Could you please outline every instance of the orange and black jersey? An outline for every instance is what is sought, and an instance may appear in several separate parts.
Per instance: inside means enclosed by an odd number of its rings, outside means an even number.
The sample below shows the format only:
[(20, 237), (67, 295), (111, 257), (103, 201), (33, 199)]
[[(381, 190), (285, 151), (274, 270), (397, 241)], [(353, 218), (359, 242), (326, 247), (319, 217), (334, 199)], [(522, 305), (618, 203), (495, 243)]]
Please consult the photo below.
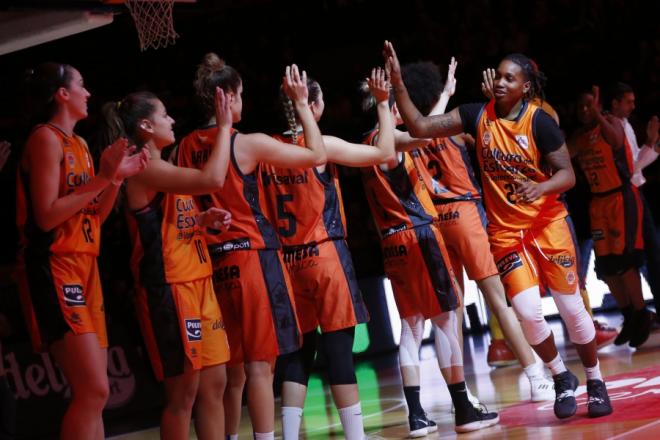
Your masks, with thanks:
[(624, 139), (623, 144), (616, 148), (606, 142), (602, 134), (601, 127), (598, 125), (593, 128), (577, 134), (573, 140), (578, 162), (588, 181), (592, 193), (600, 195), (619, 190), (630, 181), (633, 171), (633, 160), (631, 150)]
[(429, 144), (422, 148), (412, 150), (410, 154), (431, 195), (432, 200), (436, 203), (464, 200), (481, 199), (481, 191), (470, 160), (466, 147), (458, 144), (451, 137), (433, 139)]
[(563, 136), (555, 121), (535, 104), (524, 101), (519, 114), (515, 120), (508, 120), (497, 116), (495, 109), (495, 101), (491, 100), (488, 104), (470, 104), (458, 106), (465, 132), (474, 135), (476, 142), (476, 152), (481, 171), (483, 193), (490, 227), (519, 230), (542, 225), (567, 216), (567, 212), (559, 194), (548, 194), (531, 203), (519, 203), (515, 193), (519, 183), (530, 181), (540, 183), (550, 179), (551, 171), (544, 159), (545, 155), (557, 150), (564, 144)]
[[(100, 223), (98, 197), (91, 201), (83, 208), (68, 219), (49, 231), (43, 231), (37, 226), (32, 209), (29, 170), (25, 170), (20, 165), (17, 175), (17, 223), (21, 236), (21, 253), (45, 255), (49, 253), (59, 254), (68, 253), (82, 253), (98, 256), (100, 241)], [(86, 142), (80, 137), (76, 135), (69, 136), (58, 128), (50, 124), (36, 126), (33, 131), (41, 128), (51, 130), (58, 138), (62, 147), (62, 160), (60, 164), (60, 173), (58, 197), (63, 197), (75, 191), (76, 188), (89, 182), (94, 176), (94, 166)]]
[(192, 196), (166, 193), (158, 193), (147, 206), (133, 212), (137, 230), (132, 259), (136, 279), (142, 286), (187, 282), (204, 278), (212, 275), (212, 267), (203, 233), (197, 222), (198, 211)]
[[(382, 239), (397, 232), (433, 223), (436, 212), (427, 188), (412, 159), (408, 153), (400, 153), (402, 158), (395, 168), (385, 171), (378, 165), (361, 168), (364, 187), (368, 202), (377, 227)], [(363, 142), (371, 145), (378, 131), (371, 131)]]
[[(232, 130), (231, 141), (231, 159), (224, 185), (222, 190), (196, 198), (201, 209), (205, 210), (211, 207), (220, 207), (232, 212), (232, 221), (228, 230), (224, 232), (206, 229), (206, 238), (211, 254), (215, 254), (234, 250), (257, 249), (279, 249), (281, 246), (274, 228), (264, 214), (265, 201), (259, 177), (261, 164), (250, 174), (243, 174), (240, 170), (236, 161), (235, 152), (235, 138), (241, 135), (236, 131)], [(182, 139), (178, 148), (178, 165), (201, 169), (207, 161), (216, 138), (217, 126), (211, 126), (194, 131)]]
[[(344, 239), (346, 235), (345, 219), (340, 188), (335, 166), (327, 163), (324, 173), (319, 172), (316, 168), (282, 168), (267, 164), (262, 164), (261, 173), (262, 186), (265, 193), (269, 217), (276, 227), (280, 240), (284, 246), (296, 246), (336, 239)], [(274, 138), (286, 143), (292, 143), (292, 137), (283, 135), (275, 135)], [(304, 137), (301, 132), (297, 139), (297, 144), (302, 148), (306, 147)]]

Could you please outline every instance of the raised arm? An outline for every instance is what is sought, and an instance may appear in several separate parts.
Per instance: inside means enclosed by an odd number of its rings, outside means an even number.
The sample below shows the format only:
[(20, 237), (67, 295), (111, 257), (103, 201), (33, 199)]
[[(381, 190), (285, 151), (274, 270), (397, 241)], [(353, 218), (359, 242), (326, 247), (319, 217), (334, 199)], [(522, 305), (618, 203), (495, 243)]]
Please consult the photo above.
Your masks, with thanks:
[(401, 75), (401, 70), (399, 61), (392, 45), (389, 41), (386, 41), (383, 53), (386, 63), (386, 69), (389, 73), (390, 78), (394, 91), (398, 109), (411, 135), (418, 138), (431, 137), (442, 137), (456, 135), (463, 131), (462, 123), (458, 109), (454, 109), (450, 113), (441, 115), (427, 116), (422, 115), (412, 102), (404, 85)]
[(614, 117), (610, 115), (604, 115), (601, 110), (599, 86), (592, 86), (592, 93), (594, 98), (592, 102), (592, 110), (601, 128), (601, 132), (606, 142), (616, 149), (621, 149), (624, 145), (624, 141), (625, 135), (622, 124)]
[(135, 182), (143, 186), (164, 192), (195, 195), (213, 192), (221, 189), (224, 184), (230, 159), (230, 133), (232, 121), (231, 116), (230, 102), (222, 89), (216, 88), (215, 104), (218, 129), (216, 137), (208, 160), (201, 169), (179, 167), (163, 160), (152, 160), (146, 170), (133, 178)]
[(285, 73), (283, 87), (285, 93), (293, 102), (300, 121), (302, 126), (305, 139), (305, 144), (316, 158), (316, 164), (319, 165), (327, 161), (324, 145), (320, 130), (309, 106), (308, 100), (307, 75), (304, 70), (301, 76), (297, 65), (294, 64), (286, 68)]
[(378, 117), (379, 129), (376, 145), (353, 144), (332, 136), (323, 136), (327, 153), (328, 161), (344, 165), (358, 167), (371, 165), (389, 161), (394, 159), (394, 124), (389, 105), (390, 84), (386, 79), (384, 70), (380, 68), (372, 69), (371, 76), (367, 81), (371, 94), (375, 97)]

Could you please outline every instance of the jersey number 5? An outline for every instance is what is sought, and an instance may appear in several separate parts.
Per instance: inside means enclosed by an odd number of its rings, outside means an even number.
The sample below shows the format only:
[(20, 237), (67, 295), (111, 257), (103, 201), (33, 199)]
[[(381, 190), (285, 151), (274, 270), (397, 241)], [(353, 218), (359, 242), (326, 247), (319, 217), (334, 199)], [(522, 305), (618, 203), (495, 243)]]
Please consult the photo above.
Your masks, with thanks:
[(285, 220), (289, 223), (287, 228), (282, 227), (278, 227), (278, 231), (281, 236), (286, 237), (290, 237), (294, 235), (296, 231), (296, 220), (293, 214), (285, 210), (284, 203), (293, 201), (293, 195), (289, 194), (280, 194), (276, 196), (277, 202), (277, 214), (278, 220)]

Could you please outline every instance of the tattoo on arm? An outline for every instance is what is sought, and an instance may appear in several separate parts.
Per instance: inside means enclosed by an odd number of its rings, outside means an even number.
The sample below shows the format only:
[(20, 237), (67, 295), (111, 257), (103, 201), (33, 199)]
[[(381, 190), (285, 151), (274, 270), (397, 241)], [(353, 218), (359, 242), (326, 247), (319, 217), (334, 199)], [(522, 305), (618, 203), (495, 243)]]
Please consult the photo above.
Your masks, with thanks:
[(559, 149), (545, 155), (545, 159), (550, 165), (554, 171), (565, 170), (573, 172), (570, 156), (566, 144), (563, 144)]

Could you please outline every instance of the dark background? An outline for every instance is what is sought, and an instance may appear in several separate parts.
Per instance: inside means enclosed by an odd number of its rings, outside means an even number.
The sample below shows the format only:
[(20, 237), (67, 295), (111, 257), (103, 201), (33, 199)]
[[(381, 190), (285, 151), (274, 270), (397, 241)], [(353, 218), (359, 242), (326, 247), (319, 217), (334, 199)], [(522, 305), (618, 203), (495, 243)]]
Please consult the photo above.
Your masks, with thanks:
[[(448, 107), (483, 100), (480, 90), (481, 72), (512, 52), (522, 52), (533, 58), (548, 77), (547, 99), (560, 114), (562, 128), (568, 133), (574, 128), (574, 100), (578, 92), (597, 83), (605, 91), (614, 81), (626, 81), (636, 90), (637, 108), (631, 119), (641, 145), (644, 141), (646, 120), (658, 111), (658, 76), (660, 72), (660, 2), (636, 0), (517, 0), (487, 1), (435, 0), (425, 1), (327, 0), (285, 1), (263, 0), (200, 0), (195, 4), (176, 4), (174, 26), (180, 37), (174, 46), (141, 52), (132, 18), (122, 6), (109, 8), (119, 13), (111, 25), (0, 57), (0, 138), (13, 142), (12, 158), (0, 174), (0, 231), (0, 315), (8, 316), (12, 331), (6, 345), (28, 349), (17, 297), (10, 275), (16, 252), (15, 207), (15, 170), (27, 129), (19, 116), (19, 92), (24, 70), (45, 61), (69, 63), (80, 71), (91, 94), (88, 118), (78, 124), (76, 131), (86, 138), (96, 153), (95, 132), (102, 103), (139, 89), (149, 89), (160, 96), (177, 122), (175, 131), (180, 138), (200, 122), (194, 102), (192, 84), (195, 68), (206, 52), (214, 51), (242, 74), (244, 86), (244, 109), (239, 131), (274, 133), (287, 129), (276, 97), (285, 65), (295, 62), (321, 83), (327, 107), (320, 125), (323, 132), (357, 142), (374, 122), (360, 112), (357, 86), (373, 66), (382, 65), (381, 47), (384, 39), (393, 40), (402, 62), (433, 60), (445, 71), (451, 55), (458, 59), (458, 88)], [(111, 343), (139, 344), (131, 299), (133, 286), (128, 266), (129, 240), (121, 210), (104, 225), (101, 265)], [(357, 172), (343, 168), (341, 178), (351, 248), (359, 278), (382, 274), (380, 251)], [(94, 1), (2, 0), (0, 11), (28, 5), (89, 8)], [(660, 166), (656, 163), (647, 169), (644, 191), (659, 219), (657, 190)], [(589, 229), (584, 217), (588, 193), (573, 192), (573, 216), (583, 232)], [(135, 374), (150, 375), (145, 359)], [(121, 329), (123, 337), (112, 329)], [(151, 384), (145, 377), (140, 383)]]
[[(12, 157), (2, 176), (2, 216), (3, 244), (0, 248), (0, 262), (11, 263), (15, 253), (15, 235), (13, 227), (14, 168), (26, 130), (18, 114), (19, 88), (24, 70), (46, 60), (69, 63), (80, 70), (92, 95), (89, 104), (90, 117), (78, 124), (77, 130), (96, 149), (94, 135), (101, 105), (138, 89), (149, 89), (160, 96), (177, 122), (176, 133), (181, 137), (200, 123), (193, 98), (192, 81), (196, 65), (207, 51), (215, 51), (242, 74), (244, 85), (244, 111), (239, 130), (274, 133), (285, 129), (276, 95), (285, 65), (296, 62), (322, 84), (327, 108), (320, 124), (323, 132), (358, 141), (373, 122), (360, 113), (357, 85), (373, 66), (382, 64), (381, 49), (384, 38), (393, 41), (402, 61), (433, 60), (445, 70), (451, 55), (458, 59), (458, 88), (448, 107), (481, 99), (480, 86), (482, 69), (495, 66), (506, 53), (522, 52), (533, 58), (548, 77), (547, 100), (557, 109), (564, 129), (569, 133), (573, 124), (573, 101), (578, 91), (597, 83), (604, 89), (618, 79), (634, 86), (638, 106), (631, 119), (641, 144), (645, 138), (644, 127), (649, 117), (658, 111), (658, 77), (660, 69), (659, 3), (636, 0), (471, 1), (451, 0), (422, 1), (330, 0), (285, 1), (263, 0), (200, 0), (195, 4), (175, 5), (175, 28), (180, 36), (175, 45), (163, 49), (140, 51), (134, 23), (123, 5), (112, 8), (119, 13), (111, 25), (0, 57), (0, 137), (14, 142)], [(351, 172), (343, 174), (344, 194), (353, 246), (359, 254), (369, 221), (354, 221), (368, 217), (361, 199), (359, 182)], [(657, 185), (658, 164), (647, 171), (647, 196)], [(45, 1), (5, 0), (5, 8), (35, 4), (43, 8)], [(90, 7), (94, 2), (52, 1), (48, 4)], [(364, 267), (357, 257), (358, 272), (378, 272), (378, 267)]]

